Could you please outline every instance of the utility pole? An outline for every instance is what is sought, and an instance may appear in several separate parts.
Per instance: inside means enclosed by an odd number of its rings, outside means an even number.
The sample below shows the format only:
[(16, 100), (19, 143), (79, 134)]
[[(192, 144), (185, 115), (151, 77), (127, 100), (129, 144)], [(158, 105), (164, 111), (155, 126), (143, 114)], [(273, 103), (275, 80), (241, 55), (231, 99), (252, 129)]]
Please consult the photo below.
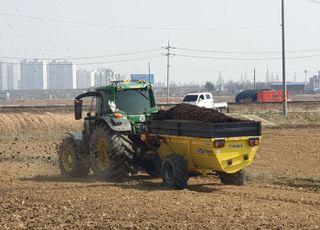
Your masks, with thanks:
[(254, 89), (256, 89), (256, 69), (254, 69), (253, 81)]
[(241, 73), (241, 78), (240, 83), (241, 91), (243, 88), (243, 81), (244, 83), (243, 73)]
[(105, 77), (106, 81), (107, 86), (109, 84), (108, 77), (108, 69), (106, 67), (105, 72), (106, 79)]
[(166, 78), (167, 86), (167, 103), (169, 103), (169, 76), (170, 60), (170, 56), (175, 54), (171, 53), (171, 49), (175, 49), (175, 47), (171, 47), (168, 39), (168, 43), (166, 47), (162, 47), (168, 51), (164, 54), (167, 56), (167, 80)]
[(149, 82), (151, 85), (151, 79), (150, 66), (150, 62), (148, 62), (148, 74)]
[(283, 115), (286, 116), (287, 116), (287, 94), (286, 75), (286, 71), (285, 52), (285, 19), (284, 0), (281, 0), (281, 8), (282, 16), (281, 14), (282, 22), (282, 60), (282, 70), (283, 80), (282, 78), (283, 84)]
[(304, 72), (305, 76), (305, 84), (307, 84), (307, 70), (305, 68)]
[(222, 90), (223, 92), (223, 83), (222, 74), (220, 70), (219, 72), (218, 81), (218, 85), (220, 93)]

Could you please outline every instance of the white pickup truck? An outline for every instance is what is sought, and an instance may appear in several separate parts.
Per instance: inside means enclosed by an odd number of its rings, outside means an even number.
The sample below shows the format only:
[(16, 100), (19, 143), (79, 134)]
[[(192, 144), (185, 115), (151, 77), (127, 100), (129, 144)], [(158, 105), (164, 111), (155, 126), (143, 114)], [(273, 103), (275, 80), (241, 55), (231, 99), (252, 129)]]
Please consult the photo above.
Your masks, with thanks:
[(225, 109), (227, 113), (229, 111), (227, 102), (214, 103), (213, 97), (211, 93), (205, 92), (201, 92), (203, 93), (191, 93), (187, 94), (184, 96), (183, 103), (186, 103), (194, 105), (201, 107), (210, 108), (215, 109), (221, 112), (224, 108)]

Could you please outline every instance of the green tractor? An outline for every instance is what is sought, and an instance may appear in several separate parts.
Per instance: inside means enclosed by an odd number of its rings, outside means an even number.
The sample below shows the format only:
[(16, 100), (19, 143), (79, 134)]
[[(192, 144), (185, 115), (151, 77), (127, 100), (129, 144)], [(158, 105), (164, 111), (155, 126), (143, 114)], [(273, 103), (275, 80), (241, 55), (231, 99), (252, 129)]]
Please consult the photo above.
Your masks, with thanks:
[(157, 111), (153, 89), (150, 84), (143, 81), (130, 82), (128, 81), (116, 81), (109, 85), (98, 87), (93, 91), (86, 92), (77, 96), (74, 102), (75, 119), (79, 121), (82, 117), (82, 98), (91, 97), (91, 103), (90, 110), (84, 120), (82, 134), (76, 133), (70, 133), (63, 139), (58, 151), (61, 174), (68, 177), (86, 177), (91, 169), (98, 178), (114, 181), (122, 181), (142, 168), (151, 175), (157, 174), (160, 170), (161, 164), (161, 160), (153, 154), (148, 154), (149, 148), (141, 138), (143, 133), (148, 133), (147, 121), (151, 115)]

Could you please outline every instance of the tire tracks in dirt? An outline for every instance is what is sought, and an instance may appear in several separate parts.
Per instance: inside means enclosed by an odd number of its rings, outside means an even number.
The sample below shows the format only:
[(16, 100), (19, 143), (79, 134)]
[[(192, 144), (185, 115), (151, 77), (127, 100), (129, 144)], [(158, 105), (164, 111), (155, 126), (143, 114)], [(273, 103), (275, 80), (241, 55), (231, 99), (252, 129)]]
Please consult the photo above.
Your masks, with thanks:
[[(223, 190), (216, 192), (222, 194), (235, 196), (246, 199), (254, 199), (258, 201), (260, 200), (271, 201), (291, 203), (295, 204), (304, 205), (319, 206), (320, 209), (320, 194), (309, 192), (301, 191), (297, 189), (289, 189), (285, 187), (280, 186), (266, 185), (252, 185), (258, 189), (258, 192), (255, 188), (253, 191), (242, 191), (247, 188), (241, 189)], [(273, 192), (274, 189), (279, 191), (277, 193)], [(310, 199), (310, 197), (314, 197), (314, 199)]]
[(299, 186), (292, 186), (277, 184), (257, 184), (256, 186), (260, 188), (266, 188), (282, 190), (291, 191), (302, 191), (306, 193), (320, 193), (320, 188), (315, 187), (311, 185), (309, 186), (297, 187)]

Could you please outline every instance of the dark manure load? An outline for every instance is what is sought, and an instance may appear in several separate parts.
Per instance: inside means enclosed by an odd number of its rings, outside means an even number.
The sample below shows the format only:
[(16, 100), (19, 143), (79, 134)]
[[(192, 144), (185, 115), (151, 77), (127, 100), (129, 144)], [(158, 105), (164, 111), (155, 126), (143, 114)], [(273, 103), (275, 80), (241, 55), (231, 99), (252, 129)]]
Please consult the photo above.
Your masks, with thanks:
[(152, 119), (149, 124), (149, 132), (155, 134), (162, 134), (182, 136), (213, 138), (219, 137), (244, 136), (255, 136), (261, 134), (261, 123), (253, 121), (234, 118), (212, 109), (204, 108), (188, 104), (179, 104), (168, 110), (161, 110), (153, 115)]

